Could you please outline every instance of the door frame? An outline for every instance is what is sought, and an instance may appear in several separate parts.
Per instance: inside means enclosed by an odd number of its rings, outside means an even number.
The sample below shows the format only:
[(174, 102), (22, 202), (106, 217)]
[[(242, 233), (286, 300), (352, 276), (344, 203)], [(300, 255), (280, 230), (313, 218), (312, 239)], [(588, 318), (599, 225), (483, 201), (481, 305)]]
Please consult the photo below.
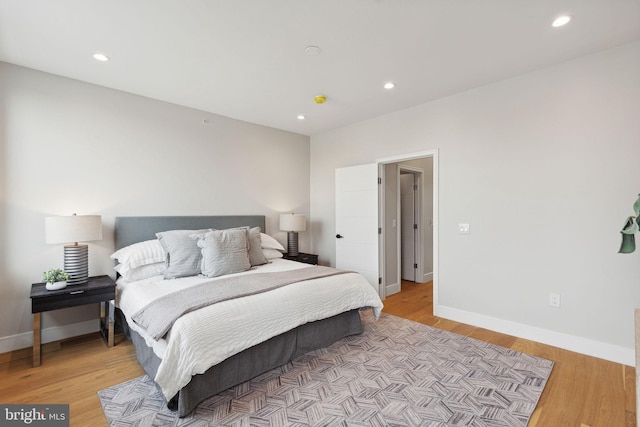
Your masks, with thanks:
[[(377, 159), (379, 177), (384, 181), (384, 164), (397, 163), (420, 158), (432, 157), (433, 161), (433, 304), (434, 314), (437, 310), (439, 297), (439, 193), (439, 151), (437, 148), (429, 150), (387, 157)], [(381, 298), (386, 298), (385, 289), (386, 289), (384, 265), (385, 243), (384, 232), (379, 235), (379, 274), (382, 279), (381, 290)], [(385, 200), (384, 195), (383, 186), (379, 185), (378, 209), (379, 213), (379, 224), (385, 224), (384, 205)]]

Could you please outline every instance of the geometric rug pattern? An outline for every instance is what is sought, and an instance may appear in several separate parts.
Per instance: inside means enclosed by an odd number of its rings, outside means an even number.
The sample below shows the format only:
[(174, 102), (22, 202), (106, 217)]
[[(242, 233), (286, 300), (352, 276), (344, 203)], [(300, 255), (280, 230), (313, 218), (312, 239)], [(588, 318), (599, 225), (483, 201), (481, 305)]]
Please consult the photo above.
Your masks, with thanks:
[(535, 408), (553, 367), (554, 362), (383, 313), (377, 322), (368, 313), (362, 313), (364, 329), (363, 334), (342, 339), (328, 347), (305, 354), (288, 364), (270, 371), (208, 399), (185, 418), (178, 418), (175, 412), (169, 410), (151, 378), (143, 376), (98, 392), (106, 418), (111, 426), (402, 426), (500, 426), (511, 427), (526, 426)]

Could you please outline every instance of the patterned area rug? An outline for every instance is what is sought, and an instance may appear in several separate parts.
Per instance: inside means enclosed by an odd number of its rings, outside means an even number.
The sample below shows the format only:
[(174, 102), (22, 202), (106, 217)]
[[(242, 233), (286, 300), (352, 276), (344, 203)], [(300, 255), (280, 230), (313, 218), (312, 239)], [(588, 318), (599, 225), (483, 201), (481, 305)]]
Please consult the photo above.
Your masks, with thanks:
[(342, 339), (327, 348), (308, 353), (283, 366), (219, 394), (205, 401), (190, 415), (181, 419), (167, 409), (162, 397), (149, 377), (144, 376), (98, 392), (106, 418), (111, 426), (435, 426), (526, 426), (544, 388), (553, 366), (553, 362), (383, 313), (379, 321), (373, 321), (369, 314), (363, 314), (364, 334)]

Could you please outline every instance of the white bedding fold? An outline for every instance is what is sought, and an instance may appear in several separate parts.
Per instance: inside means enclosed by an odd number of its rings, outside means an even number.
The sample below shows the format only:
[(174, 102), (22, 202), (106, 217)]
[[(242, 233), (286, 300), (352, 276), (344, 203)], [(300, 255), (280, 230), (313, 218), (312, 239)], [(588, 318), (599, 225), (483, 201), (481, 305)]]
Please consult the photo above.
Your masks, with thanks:
[(258, 273), (247, 275), (229, 275), (198, 284), (155, 299), (132, 316), (132, 320), (147, 331), (152, 338), (157, 340), (165, 335), (177, 319), (186, 313), (223, 301), (270, 291), (282, 286), (323, 277), (348, 273), (347, 271), (323, 266), (312, 266), (308, 268), (278, 272)]
[[(382, 308), (382, 303), (377, 294), (365, 278), (356, 272), (309, 280), (304, 284), (296, 283), (262, 293), (220, 302), (186, 314), (177, 320), (165, 339), (156, 341), (150, 338), (144, 330), (131, 322), (131, 316), (155, 298), (171, 293), (178, 289), (196, 285), (210, 279), (196, 277), (168, 280), (159, 277), (131, 283), (118, 282), (117, 304), (125, 315), (131, 328), (141, 334), (162, 360), (155, 379), (168, 400), (190, 381), (191, 376), (203, 373), (210, 367), (241, 351), (302, 324), (333, 316), (348, 310), (371, 306), (377, 319)], [(274, 271), (282, 271), (310, 267), (306, 265), (281, 259), (237, 275)]]

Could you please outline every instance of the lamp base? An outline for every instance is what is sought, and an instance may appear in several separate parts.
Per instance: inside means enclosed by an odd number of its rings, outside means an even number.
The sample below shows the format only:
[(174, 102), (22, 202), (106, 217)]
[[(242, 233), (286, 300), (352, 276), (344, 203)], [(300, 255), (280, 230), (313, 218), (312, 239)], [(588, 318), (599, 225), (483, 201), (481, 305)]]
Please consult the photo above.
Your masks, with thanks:
[(287, 251), (288, 255), (295, 256), (299, 255), (298, 248), (298, 232), (293, 231), (289, 231), (287, 234)]
[(87, 283), (88, 279), (88, 246), (86, 245), (74, 244), (76, 245), (64, 245), (64, 270), (70, 277), (67, 281), (67, 285), (72, 286)]

